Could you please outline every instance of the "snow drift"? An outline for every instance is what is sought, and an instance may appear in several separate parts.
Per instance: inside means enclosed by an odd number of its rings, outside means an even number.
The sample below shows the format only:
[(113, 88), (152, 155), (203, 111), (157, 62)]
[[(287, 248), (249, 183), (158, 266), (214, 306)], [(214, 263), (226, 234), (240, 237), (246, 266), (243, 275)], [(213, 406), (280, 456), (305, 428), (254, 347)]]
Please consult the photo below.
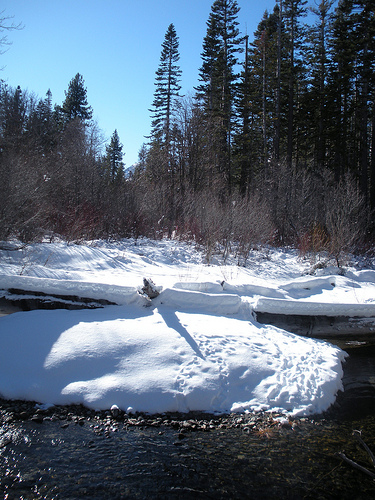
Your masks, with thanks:
[[(277, 304), (285, 310), (299, 303), (305, 310), (325, 302), (332, 311), (346, 304), (354, 305), (353, 290), (359, 306), (369, 305), (374, 288), (373, 275), (353, 272), (350, 279), (337, 276), (300, 278), (304, 268), (293, 253), (277, 252), (265, 262), (256, 255), (247, 269), (229, 265), (205, 265), (201, 254), (191, 246), (170, 241), (154, 242), (145, 239), (137, 243), (129, 241), (113, 244), (98, 242), (96, 246), (70, 246), (63, 243), (34, 245), (26, 257), (22, 250), (0, 251), (0, 286), (5, 296), (11, 287), (48, 293), (72, 294), (113, 301), (120, 305), (93, 310), (69, 311), (65, 310), (21, 312), (0, 318), (0, 395), (5, 398), (19, 398), (54, 404), (81, 403), (94, 409), (106, 409), (115, 404), (120, 408), (153, 413), (196, 410), (221, 413), (252, 410), (276, 410), (297, 415), (323, 412), (331, 405), (342, 386), (342, 364), (346, 353), (325, 341), (300, 337), (277, 328), (256, 323), (252, 313), (257, 304)], [(149, 276), (164, 289), (152, 302), (137, 294), (144, 276)]]

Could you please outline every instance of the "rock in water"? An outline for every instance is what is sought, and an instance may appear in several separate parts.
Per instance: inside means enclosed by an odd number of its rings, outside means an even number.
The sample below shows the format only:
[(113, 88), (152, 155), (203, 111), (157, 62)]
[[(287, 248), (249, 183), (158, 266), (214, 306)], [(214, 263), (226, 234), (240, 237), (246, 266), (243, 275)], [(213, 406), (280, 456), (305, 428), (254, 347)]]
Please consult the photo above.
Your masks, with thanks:
[(110, 410), (111, 412), (111, 414), (113, 418), (117, 418), (119, 415), (121, 410), (120, 409), (117, 405), (112, 405)]

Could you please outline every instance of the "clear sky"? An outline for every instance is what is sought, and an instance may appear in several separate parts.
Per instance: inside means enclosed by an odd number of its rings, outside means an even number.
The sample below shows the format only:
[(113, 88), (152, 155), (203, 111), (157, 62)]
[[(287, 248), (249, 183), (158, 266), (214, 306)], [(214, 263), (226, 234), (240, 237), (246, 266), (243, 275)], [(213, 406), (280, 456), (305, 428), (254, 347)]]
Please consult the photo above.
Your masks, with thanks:
[[(137, 161), (139, 150), (150, 130), (150, 109), (153, 99), (155, 75), (159, 62), (162, 43), (169, 24), (173, 22), (179, 39), (179, 43), (182, 92), (188, 94), (198, 82), (198, 71), (201, 64), (202, 41), (206, 33), (206, 24), (214, 0), (0, 0), (0, 11), (4, 11), (1, 17), (14, 16), (13, 22), (24, 24), (23, 31), (8, 32), (8, 39), (12, 44), (7, 52), (0, 56), (1, 78), (13, 87), (20, 85), (22, 89), (32, 92), (44, 99), (47, 89), (51, 90), (53, 103), (61, 104), (71, 79), (78, 73), (83, 76), (87, 90), (88, 101), (93, 109), (93, 116), (107, 139), (117, 129), (125, 155), (124, 160), (127, 167)], [(247, 31), (252, 41), (252, 36), (265, 11), (272, 12), (276, 0), (238, 0), (240, 29), (243, 34)]]

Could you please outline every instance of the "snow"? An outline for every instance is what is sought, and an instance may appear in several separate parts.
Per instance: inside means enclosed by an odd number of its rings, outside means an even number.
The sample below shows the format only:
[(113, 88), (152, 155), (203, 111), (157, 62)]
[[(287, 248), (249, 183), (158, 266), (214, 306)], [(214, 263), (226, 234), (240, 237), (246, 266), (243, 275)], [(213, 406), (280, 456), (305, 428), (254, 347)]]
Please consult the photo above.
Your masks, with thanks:
[[(334, 402), (338, 391), (342, 389), (342, 366), (346, 353), (334, 345), (321, 340), (301, 337), (275, 327), (260, 324), (254, 318), (254, 311), (287, 314), (375, 317), (375, 272), (371, 270), (358, 271), (351, 267), (343, 277), (335, 273), (307, 276), (308, 263), (301, 261), (294, 250), (271, 250), (251, 253), (246, 267), (238, 267), (234, 260), (222, 265), (219, 258), (207, 266), (203, 253), (193, 245), (172, 240), (128, 240), (113, 243), (101, 241), (79, 246), (62, 242), (33, 244), (19, 249), (15, 243), (0, 251), (0, 296), (9, 296), (9, 289), (107, 300), (116, 304), (97, 309), (17, 312), (0, 318), (0, 395), (4, 398), (33, 400), (45, 404), (81, 403), (93, 409), (108, 409), (116, 406), (124, 410), (154, 413), (198, 410), (218, 413), (272, 410), (295, 415), (303, 415), (323, 412)], [(162, 292), (152, 301), (139, 294), (144, 277), (151, 278)]]

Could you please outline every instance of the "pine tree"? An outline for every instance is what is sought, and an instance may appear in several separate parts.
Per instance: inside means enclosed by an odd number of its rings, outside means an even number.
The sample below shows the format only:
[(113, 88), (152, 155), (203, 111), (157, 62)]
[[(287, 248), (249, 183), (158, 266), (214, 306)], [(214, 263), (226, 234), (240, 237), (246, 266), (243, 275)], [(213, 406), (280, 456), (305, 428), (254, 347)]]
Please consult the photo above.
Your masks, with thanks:
[(244, 68), (241, 76), (241, 80), (238, 86), (237, 98), (237, 109), (239, 122), (237, 134), (235, 137), (235, 148), (236, 162), (238, 169), (238, 181), (241, 194), (245, 196), (251, 180), (251, 161), (252, 139), (252, 135), (251, 118), (252, 114), (251, 107), (251, 95), (249, 59), (249, 53), (248, 34), (245, 37), (245, 55)]
[(207, 127), (209, 134), (207, 138), (211, 148), (210, 163), (214, 164), (219, 173), (223, 175), (227, 186), (230, 190), (232, 186), (232, 139), (234, 116), (234, 98), (235, 88), (238, 78), (236, 67), (238, 60), (237, 55), (244, 50), (240, 46), (241, 40), (238, 28), (237, 16), (240, 9), (235, 0), (215, 0), (211, 8), (211, 12), (207, 24), (207, 33), (203, 41), (202, 64), (200, 71), (199, 78), (202, 83), (197, 88), (197, 97), (206, 115)]
[(293, 156), (298, 156), (298, 144), (297, 139), (298, 137), (297, 126), (295, 122), (295, 111), (299, 102), (297, 89), (297, 85), (301, 85), (302, 81), (302, 74), (304, 67), (301, 59), (304, 48), (304, 28), (301, 23), (301, 18), (306, 16), (306, 0), (284, 0), (282, 17), (285, 28), (287, 57), (288, 59), (288, 93), (287, 116), (287, 149), (286, 154), (287, 164), (291, 167)]
[(105, 164), (107, 176), (111, 183), (122, 181), (124, 172), (123, 154), (122, 150), (123, 146), (120, 142), (117, 130), (115, 130), (111, 138), (110, 144), (106, 148)]
[(169, 193), (164, 201), (162, 210), (164, 223), (168, 226), (168, 231), (171, 233), (175, 218), (175, 202), (176, 154), (174, 146), (175, 138), (176, 115), (180, 96), (180, 79), (182, 73), (178, 64), (180, 58), (179, 51), (179, 42), (174, 25), (170, 24), (166, 32), (161, 52), (159, 66), (156, 72), (154, 99), (150, 110), (152, 114), (151, 135), (150, 147), (147, 153), (147, 174), (153, 182), (157, 181), (159, 187)]
[(156, 72), (155, 91), (151, 110), (152, 114), (152, 122), (151, 139), (160, 144), (169, 154), (171, 136), (171, 132), (176, 104), (176, 99), (180, 97), (179, 92), (181, 88), (180, 84), (181, 71), (178, 62), (180, 57), (179, 52), (179, 42), (174, 25), (170, 24), (165, 35), (161, 53), (159, 66)]
[(65, 123), (79, 117), (84, 123), (92, 118), (92, 110), (87, 101), (87, 89), (85, 88), (83, 76), (77, 73), (75, 77), (70, 81), (68, 89), (65, 93), (65, 99), (60, 109), (60, 110), (63, 115)]
[(65, 99), (62, 106), (55, 106), (55, 119), (60, 132), (59, 137), (59, 146), (61, 157), (65, 162), (64, 167), (65, 169), (63, 182), (65, 191), (62, 203), (67, 203), (70, 211), (77, 217), (81, 212), (82, 207), (87, 201), (90, 186), (88, 179), (92, 176), (93, 156), (90, 151), (88, 131), (88, 122), (92, 116), (92, 111), (87, 101), (87, 92), (82, 75), (78, 73), (69, 83), (68, 89), (65, 93)]
[(319, 168), (326, 166), (327, 130), (327, 123), (329, 108), (327, 101), (328, 85), (328, 78), (331, 63), (329, 49), (329, 45), (332, 23), (332, 17), (330, 10), (333, 4), (333, 0), (321, 0), (317, 7), (311, 9), (317, 19), (315, 23), (308, 29), (308, 47), (306, 61), (308, 72), (309, 89), (306, 95), (306, 100), (304, 108), (304, 112), (305, 119), (309, 128), (309, 135), (312, 135), (314, 140), (310, 145), (313, 151), (313, 158), (314, 166)]
[(27, 116), (27, 97), (19, 86), (15, 89), (8, 88), (6, 85), (3, 85), (2, 94), (2, 106), (1, 129), (2, 141), (1, 150), (6, 151), (13, 148), (16, 150), (22, 142), (22, 136), (25, 131)]
[[(278, 111), (278, 90), (280, 83), (278, 76), (278, 37), (279, 13), (278, 6), (275, 6), (274, 11), (270, 14), (266, 11), (254, 34), (254, 40), (248, 48), (247, 38), (244, 69), (237, 90), (237, 100), (238, 122), (237, 133), (235, 137), (235, 149), (239, 186), (241, 193), (245, 194), (251, 185), (255, 189), (257, 179), (262, 183), (265, 179), (272, 159), (278, 160), (279, 134), (277, 117)], [(285, 56), (280, 66), (285, 66)], [(280, 50), (280, 54), (285, 55)]]
[(28, 117), (27, 132), (30, 139), (34, 141), (35, 147), (39, 147), (46, 153), (50, 152), (55, 142), (55, 135), (57, 131), (52, 106), (52, 94), (49, 88), (44, 99), (40, 99), (37, 105), (31, 111)]
[(332, 47), (333, 51), (333, 68), (331, 80), (331, 98), (335, 105), (334, 111), (331, 115), (330, 132), (335, 154), (334, 161), (337, 180), (343, 177), (348, 170), (352, 171), (360, 181), (361, 190), (367, 202), (370, 196), (370, 205), (375, 207), (375, 162), (373, 150), (375, 138), (371, 133), (374, 124), (375, 88), (374, 68), (375, 54), (375, 0), (341, 0), (334, 14)]
[(370, 179), (372, 180), (371, 195), (370, 197), (372, 208), (375, 208), (375, 172), (370, 170), (370, 165), (375, 163), (370, 159), (374, 154), (371, 144), (371, 129), (375, 121), (374, 115), (375, 79), (375, 0), (353, 0), (352, 15), (352, 22), (354, 37), (353, 41), (356, 49), (356, 62), (355, 66), (356, 72), (356, 93), (358, 105), (356, 111), (356, 126), (358, 130), (358, 167), (360, 182), (360, 188), (367, 202), (368, 201), (370, 192)]

